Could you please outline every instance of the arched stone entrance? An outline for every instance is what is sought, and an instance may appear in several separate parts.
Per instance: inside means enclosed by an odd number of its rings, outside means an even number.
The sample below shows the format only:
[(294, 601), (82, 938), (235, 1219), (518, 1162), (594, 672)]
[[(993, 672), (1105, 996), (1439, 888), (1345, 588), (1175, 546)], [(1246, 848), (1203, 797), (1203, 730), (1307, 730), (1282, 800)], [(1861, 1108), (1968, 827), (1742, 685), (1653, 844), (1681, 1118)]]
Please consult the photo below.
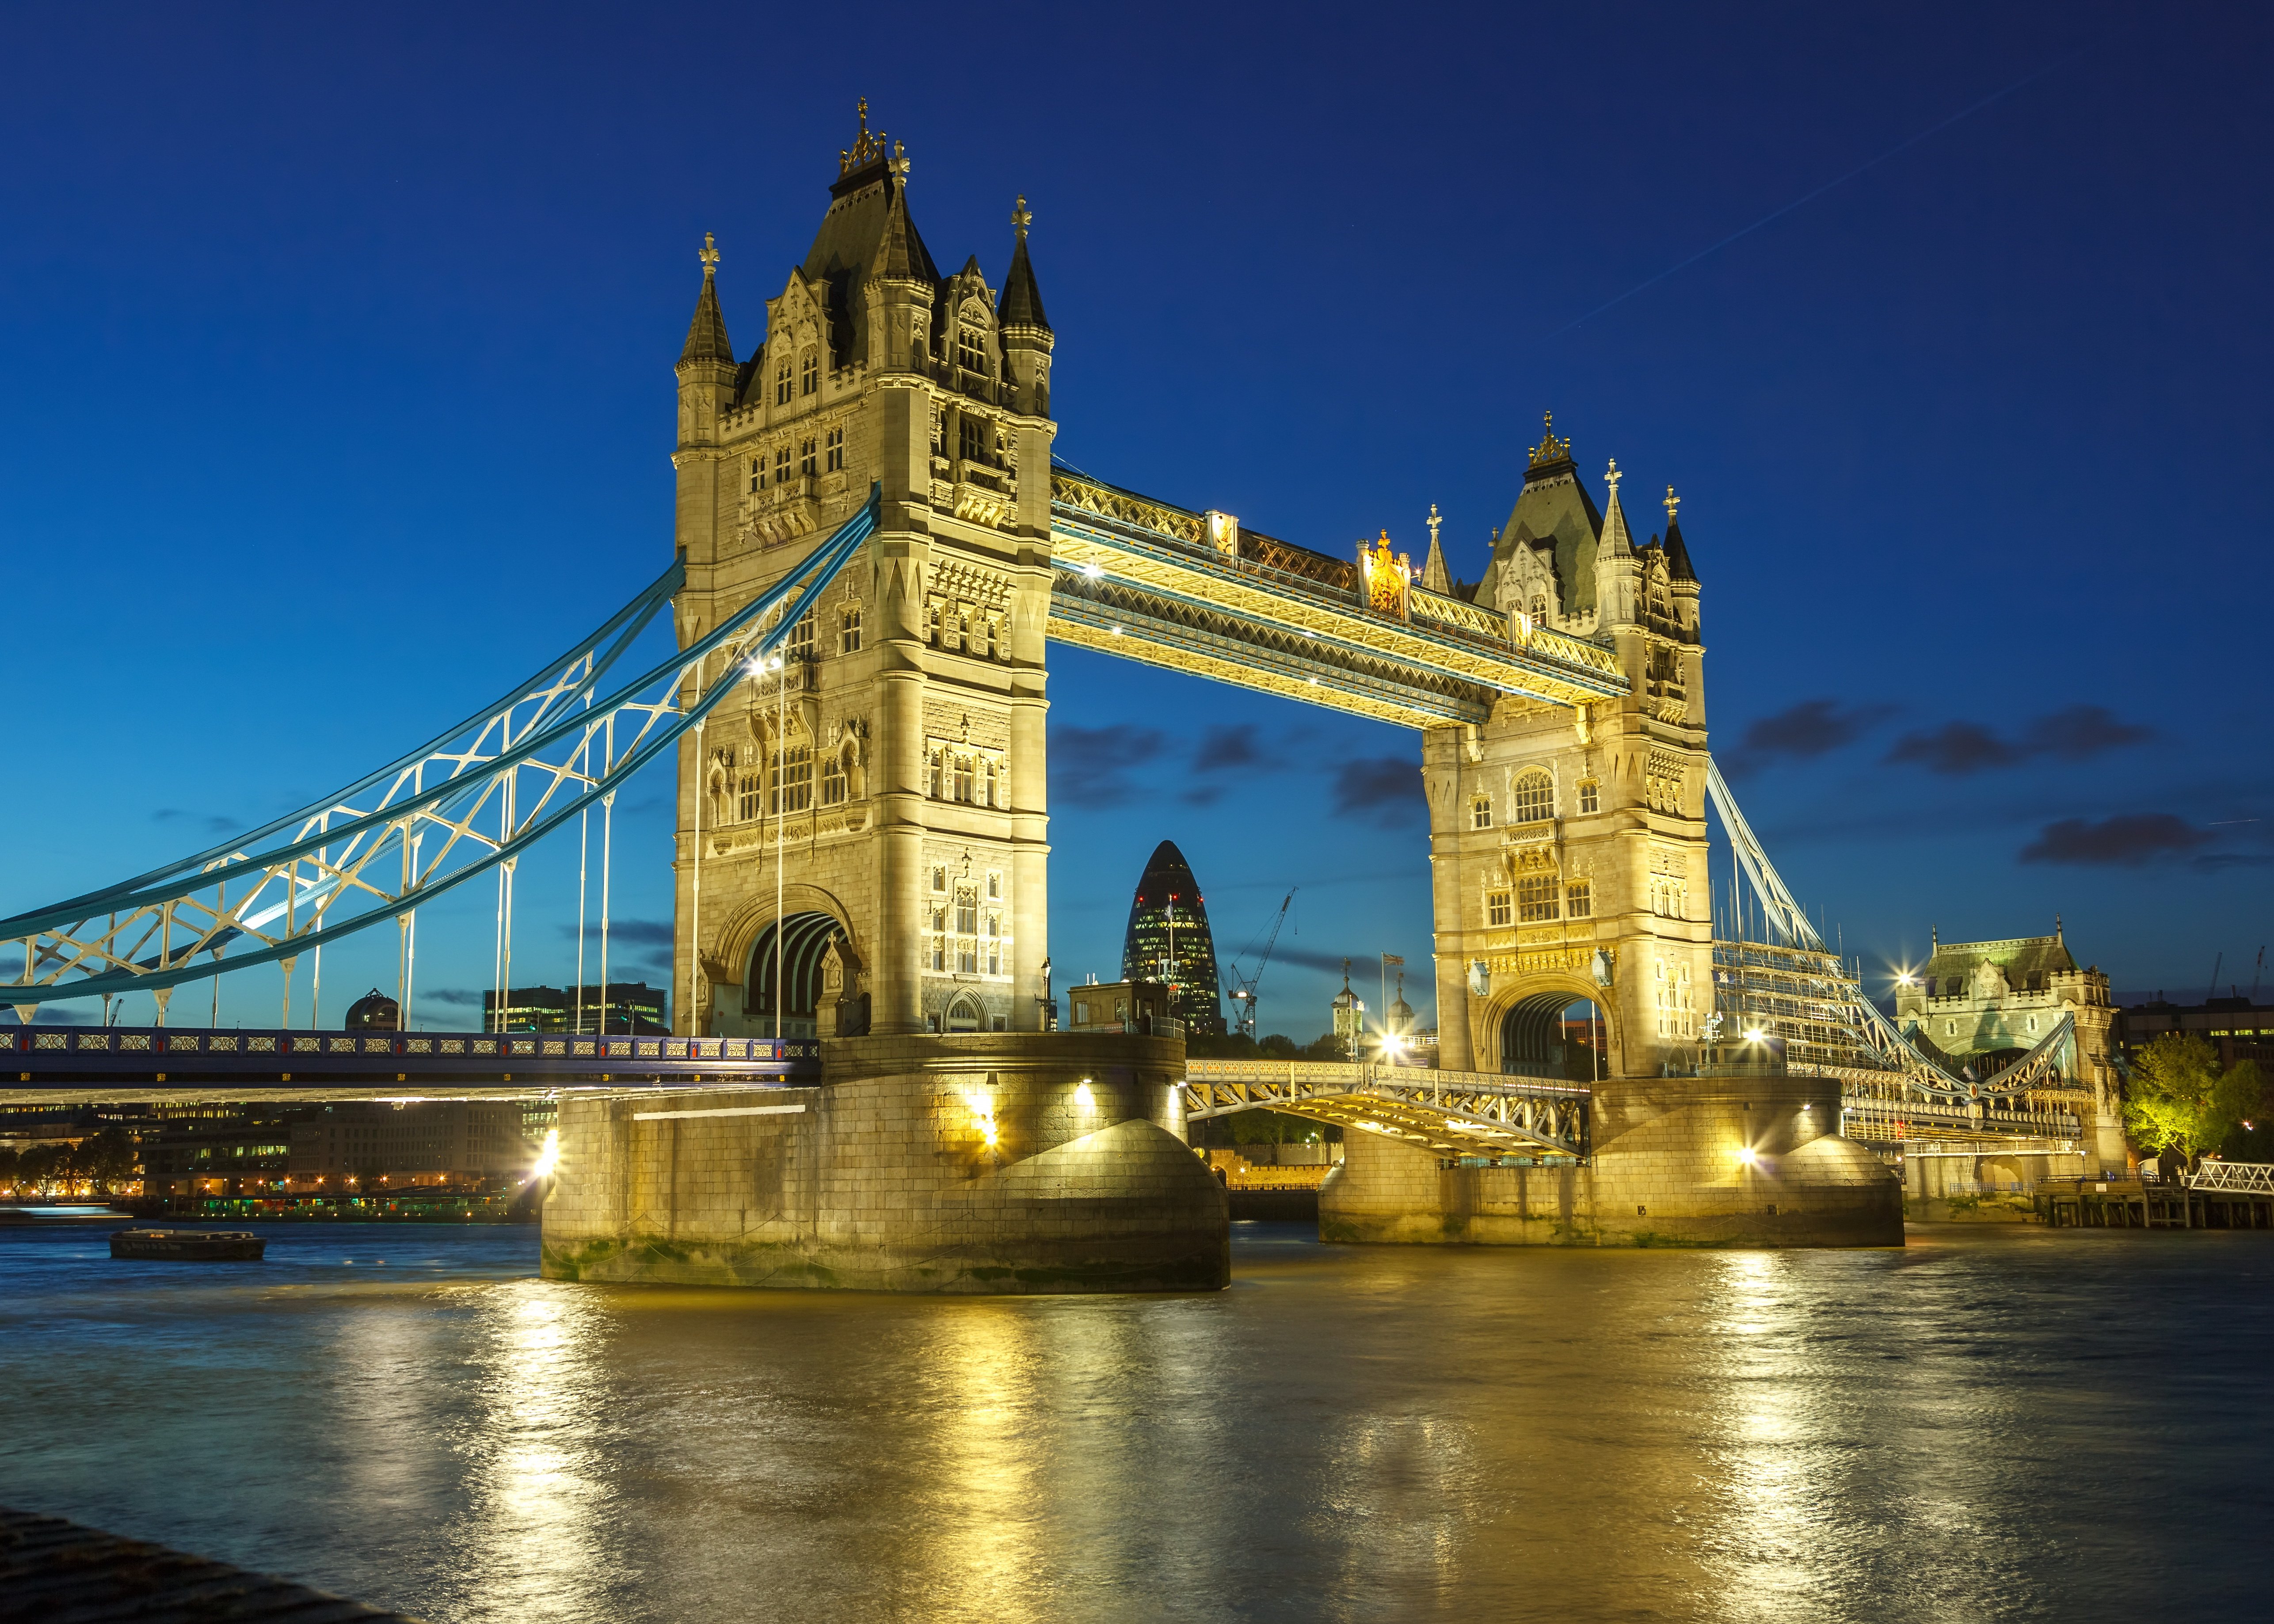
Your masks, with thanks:
[(1562, 1081), (1591, 1082), (1616, 1073), (1609, 1056), (1610, 1028), (1608, 1012), (1593, 996), (1569, 987), (1551, 987), (1513, 998), (1498, 1015), (1497, 1055), (1500, 1073)]
[(759, 932), (752, 949), (745, 983), (747, 1015), (754, 1032), (764, 1036), (809, 1037), (817, 1034), (817, 1014), (822, 989), (824, 957), (833, 936), (842, 929), (836, 918), (825, 913), (809, 911), (789, 914), (779, 925), (771, 922)]

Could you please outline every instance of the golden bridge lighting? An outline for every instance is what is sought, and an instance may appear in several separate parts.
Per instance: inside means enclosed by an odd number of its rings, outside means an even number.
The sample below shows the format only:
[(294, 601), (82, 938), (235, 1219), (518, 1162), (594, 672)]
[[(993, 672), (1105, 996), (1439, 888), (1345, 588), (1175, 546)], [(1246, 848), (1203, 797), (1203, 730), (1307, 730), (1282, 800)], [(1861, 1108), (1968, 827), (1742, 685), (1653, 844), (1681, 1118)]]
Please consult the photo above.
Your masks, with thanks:
[(559, 1137), (557, 1129), (548, 1129), (542, 1143), (539, 1154), (531, 1174), (531, 1182), (548, 1177), (553, 1171), (559, 1160)]

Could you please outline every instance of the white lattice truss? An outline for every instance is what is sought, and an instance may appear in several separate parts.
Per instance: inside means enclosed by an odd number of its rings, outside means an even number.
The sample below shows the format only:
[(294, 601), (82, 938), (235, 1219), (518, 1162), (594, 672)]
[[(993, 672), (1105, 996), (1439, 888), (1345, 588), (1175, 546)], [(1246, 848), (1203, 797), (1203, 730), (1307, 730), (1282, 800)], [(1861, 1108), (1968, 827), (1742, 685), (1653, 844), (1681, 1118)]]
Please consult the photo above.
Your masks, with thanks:
[(1359, 1064), (1273, 1061), (1189, 1060), (1183, 1091), (1186, 1117), (1195, 1121), (1261, 1107), (1402, 1140), (1445, 1157), (1585, 1156), (1592, 1096), (1588, 1088), (1488, 1074)]
[(2274, 1196), (2274, 1164), (2236, 1162), (2206, 1159), (2185, 1179), (2193, 1190)]
[(677, 563), (591, 635), (464, 723), (334, 795), (225, 844), (102, 891), (0, 921), (0, 942), (18, 944), (22, 959), (1, 990), (28, 1020), (41, 1001), (169, 989), (232, 968), (293, 959), (325, 941), (390, 920), (403, 921), (425, 900), (504, 864), (665, 753), (786, 642), (792, 628), (874, 529), (877, 508), (871, 500), (770, 589), (661, 663), (604, 693), (602, 680), (681, 586), (685, 568)]
[[(1995, 1074), (1977, 1079), (1954, 1075), (1919, 1049), (1868, 997), (1826, 944), (1781, 876), (1745, 819), (1716, 763), (1709, 763), (1707, 788), (1775, 944), (1716, 943), (1717, 966), (1727, 961), (1749, 999), (1758, 981), (1791, 983), (1774, 987), (1771, 1000), (1788, 999), (1833, 1032), (1833, 1044), (1851, 1064), (1810, 1058), (1806, 1070), (1841, 1082), (1844, 1116), (1851, 1132), (1873, 1139), (1992, 1134), (2052, 1140), (2075, 1139), (2095, 1102), (2092, 1091), (2079, 1082), (2074, 1018), (2065, 1012), (2029, 1051)], [(1791, 965), (1746, 964), (1748, 954), (1766, 960), (1782, 954)]]

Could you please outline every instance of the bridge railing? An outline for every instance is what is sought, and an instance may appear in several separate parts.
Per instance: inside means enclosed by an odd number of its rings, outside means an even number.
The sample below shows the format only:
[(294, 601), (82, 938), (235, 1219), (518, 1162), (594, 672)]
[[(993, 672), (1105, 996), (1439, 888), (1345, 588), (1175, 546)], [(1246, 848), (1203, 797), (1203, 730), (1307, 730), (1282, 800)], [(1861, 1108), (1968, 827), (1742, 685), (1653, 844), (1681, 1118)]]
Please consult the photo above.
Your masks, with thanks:
[(1543, 1099), (1579, 1100), (1592, 1096), (1590, 1086), (1511, 1075), (1344, 1062), (1193, 1059), (1186, 1062), (1187, 1078), (1195, 1082), (1269, 1082), (1291, 1086), (1382, 1084), (1405, 1089), (1435, 1089), (1451, 1093), (1484, 1093)]

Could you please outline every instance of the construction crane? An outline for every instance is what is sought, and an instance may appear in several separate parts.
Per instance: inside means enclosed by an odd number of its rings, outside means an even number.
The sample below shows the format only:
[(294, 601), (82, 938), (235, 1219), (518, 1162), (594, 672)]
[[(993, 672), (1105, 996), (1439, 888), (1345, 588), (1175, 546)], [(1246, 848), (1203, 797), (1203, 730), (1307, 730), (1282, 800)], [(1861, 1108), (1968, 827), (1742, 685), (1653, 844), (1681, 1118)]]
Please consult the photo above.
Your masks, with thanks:
[(1242, 976), (1236, 959), (1231, 965), (1231, 976), (1235, 987), (1230, 996), (1235, 1009), (1234, 1028), (1253, 1039), (1256, 1034), (1256, 987), (1267, 965), (1298, 888), (1291, 888), (1273, 919), (1254, 974)]

